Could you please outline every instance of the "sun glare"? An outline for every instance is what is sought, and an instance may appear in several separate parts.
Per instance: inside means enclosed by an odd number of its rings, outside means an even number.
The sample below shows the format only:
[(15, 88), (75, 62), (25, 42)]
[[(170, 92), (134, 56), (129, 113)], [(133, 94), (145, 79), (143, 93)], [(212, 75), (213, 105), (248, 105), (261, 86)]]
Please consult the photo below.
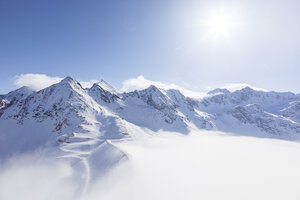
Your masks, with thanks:
[(212, 10), (205, 19), (203, 24), (207, 37), (217, 39), (229, 39), (231, 38), (235, 28), (236, 28), (236, 18), (234, 14), (234, 13), (226, 11), (225, 9), (221, 9), (219, 10)]

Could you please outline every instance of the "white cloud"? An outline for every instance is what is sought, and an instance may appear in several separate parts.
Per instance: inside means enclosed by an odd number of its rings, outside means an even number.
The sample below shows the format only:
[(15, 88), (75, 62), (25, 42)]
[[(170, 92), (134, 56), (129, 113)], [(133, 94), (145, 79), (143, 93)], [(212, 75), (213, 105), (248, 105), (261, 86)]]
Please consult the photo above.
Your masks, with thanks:
[(243, 83), (229, 83), (224, 85), (214, 86), (215, 87), (207, 86), (202, 88), (206, 88), (201, 92), (188, 89), (185, 88), (190, 86), (187, 83), (183, 82), (183, 83), (185, 87), (182, 87), (174, 84), (164, 83), (158, 81), (154, 81), (147, 79), (143, 76), (139, 76), (136, 78), (132, 78), (127, 80), (123, 82), (121, 90), (123, 92), (127, 92), (135, 90), (139, 90), (144, 89), (150, 86), (150, 85), (154, 85), (159, 88), (166, 89), (177, 89), (181, 91), (185, 96), (196, 98), (200, 98), (205, 96), (207, 92), (212, 90), (216, 88), (225, 88), (232, 92), (246, 87), (250, 87), (255, 90), (268, 91), (265, 89), (253, 86), (249, 84)]
[[(133, 199), (154, 200), (167, 199), (178, 200), (187, 199), (191, 200), (206, 199), (214, 200), (221, 199), (225, 200), (252, 199), (260, 200), (265, 199), (279, 200), (280, 199), (295, 199), (299, 198), (299, 184), (297, 183), (300, 177), (298, 170), (300, 163), (300, 159), (295, 159), (300, 151), (299, 144), (285, 141), (270, 139), (263, 139), (252, 137), (240, 137), (227, 135), (221, 132), (206, 131), (192, 132), (187, 136), (182, 136), (171, 133), (159, 132), (150, 140), (130, 141), (116, 144), (130, 156), (130, 161), (132, 165), (132, 176), (128, 180), (120, 178), (123, 174), (129, 173), (125, 171), (115, 174), (115, 181), (121, 187), (115, 187), (107, 184), (107, 180), (100, 186), (94, 189), (98, 192), (100, 187), (106, 194), (104, 199)], [(277, 184), (281, 181), (287, 184)], [(134, 193), (128, 193), (131, 189)], [(103, 193), (94, 196), (102, 196)]]
[(265, 89), (253, 86), (249, 84), (243, 83), (227, 83), (229, 84), (225, 84), (222, 88), (225, 88), (229, 90), (230, 91), (234, 91), (239, 90), (246, 87), (249, 87), (255, 90), (268, 91)]
[(73, 194), (76, 194), (75, 185), (72, 175), (74, 175), (74, 171), (68, 163), (57, 159), (54, 160), (49, 157), (41, 159), (40, 155), (36, 155), (37, 151), (32, 153), (18, 156), (10, 158), (8, 161), (1, 165), (0, 172), (0, 185), (1, 189), (0, 194), (0, 199), (9, 199), (13, 200), (22, 199), (40, 200), (61, 199), (75, 199)]
[(144, 76), (139, 76), (136, 78), (132, 78), (127, 80), (123, 82), (121, 90), (123, 92), (127, 92), (135, 90), (139, 90), (144, 89), (150, 86), (150, 85), (154, 85), (159, 88), (166, 89), (175, 89), (179, 90), (186, 96), (197, 98), (203, 97), (206, 94), (204, 93), (190, 90), (180, 86), (174, 85), (176, 84), (163, 83), (158, 81), (154, 81), (146, 79)]
[(245, 83), (226, 83), (228, 84), (221, 85), (207, 86), (205, 87), (205, 91), (208, 92), (213, 90), (217, 88), (220, 88), (229, 90), (231, 92), (235, 92), (233, 91), (239, 90), (246, 87), (249, 87), (255, 90), (265, 91), (269, 91), (263, 88), (256, 87), (252, 85)]
[(40, 151), (11, 158), (8, 163), (0, 164), (0, 199), (8, 199), (17, 200), (21, 199), (40, 200), (60, 199), (69, 200), (94, 200), (98, 199), (113, 200), (154, 200), (166, 199), (179, 200), (185, 199), (192, 200), (204, 199), (217, 200), (221, 199), (226, 200), (254, 199), (259, 200), (265, 199), (280, 200), (284, 199), (293, 200), (299, 199), (300, 194), (299, 189), (300, 173), (299, 175), (300, 160), (298, 156), (300, 152), (300, 143), (271, 139), (264, 139), (252, 137), (239, 137), (219, 132), (209, 131), (192, 132), (187, 136), (159, 131), (150, 138), (139, 138), (112, 143), (130, 156), (129, 162), (122, 162), (115, 168), (99, 177), (95, 178), (86, 193), (81, 193), (85, 182), (84, 170), (72, 165), (65, 160), (51, 157), (45, 155), (41, 156)]
[[(44, 74), (33, 74), (29, 73), (27, 74), (16, 75), (14, 78), (14, 84), (18, 87), (26, 86), (32, 88), (32, 89), (37, 91), (50, 86), (59, 82), (64, 78), (56, 77), (54, 77), (48, 76)], [(88, 81), (79, 81), (83, 87), (84, 88), (88, 88), (92, 86), (95, 83), (99, 82), (99, 80), (90, 80)]]
[(62, 79), (63, 78), (55, 77), (51, 77), (44, 74), (22, 74), (14, 77), (14, 84), (19, 87), (26, 86), (27, 86), (35, 90), (39, 90), (47, 87), (53, 84), (60, 82)]
[[(184, 82), (183, 83), (185, 87), (180, 86), (173, 84), (160, 82), (158, 81), (154, 81), (147, 79), (143, 76), (138, 76), (137, 78), (133, 78), (126, 80), (122, 83), (121, 92), (127, 92), (135, 90), (141, 90), (146, 88), (151, 85), (155, 85), (156, 87), (168, 90), (169, 89), (176, 89), (182, 92), (186, 96), (196, 98), (200, 98), (206, 95), (205, 91), (206, 92), (212, 90), (216, 88), (225, 88), (230, 91), (234, 91), (248, 86), (256, 90), (268, 91), (261, 88), (255, 87), (249, 84), (243, 83), (229, 83), (222, 86), (211, 87), (207, 87), (203, 92), (187, 89), (185, 88), (190, 86)], [(27, 86), (35, 90), (39, 90), (47, 87), (53, 84), (60, 82), (64, 78), (58, 77), (54, 77), (48, 76), (44, 74), (33, 74), (30, 73), (18, 75), (14, 77), (14, 84), (18, 87)], [(90, 80), (88, 81), (79, 81), (84, 88), (89, 88), (95, 83), (99, 82), (99, 80)]]

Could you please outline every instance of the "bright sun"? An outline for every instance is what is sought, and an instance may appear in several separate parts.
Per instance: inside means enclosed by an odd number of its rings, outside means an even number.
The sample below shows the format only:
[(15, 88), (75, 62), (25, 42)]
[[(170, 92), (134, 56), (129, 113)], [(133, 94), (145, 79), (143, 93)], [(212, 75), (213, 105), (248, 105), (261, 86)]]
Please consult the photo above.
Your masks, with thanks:
[(221, 38), (225, 39), (229, 39), (232, 35), (236, 26), (236, 18), (233, 13), (227, 12), (223, 9), (212, 11), (211, 11), (205, 20), (203, 24), (206, 32), (206, 35), (211, 38), (217, 39), (221, 39)]

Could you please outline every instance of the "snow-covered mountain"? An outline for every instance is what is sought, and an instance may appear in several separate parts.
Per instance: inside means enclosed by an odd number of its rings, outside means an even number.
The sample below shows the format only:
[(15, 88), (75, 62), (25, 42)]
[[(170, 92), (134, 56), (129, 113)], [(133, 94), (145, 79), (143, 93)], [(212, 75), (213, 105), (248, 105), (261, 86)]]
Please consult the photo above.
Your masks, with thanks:
[[(201, 110), (218, 116), (218, 123), (226, 130), (234, 132), (237, 128), (239, 133), (243, 132), (247, 132), (248, 126), (258, 129), (263, 132), (259, 136), (266, 137), (279, 137), (287, 139), (295, 139), (299, 138), (300, 129), (299, 122), (297, 104), (299, 100), (299, 96), (290, 92), (268, 92), (255, 90), (249, 87), (242, 88), (244, 89), (231, 92), (225, 89), (216, 89), (208, 93), (206, 97), (201, 100), (199, 106)], [(224, 127), (224, 122), (227, 122), (227, 127)], [(232, 117), (234, 121), (228, 122)], [(264, 135), (264, 133), (268, 133), (268, 135)], [(248, 129), (252, 132), (254, 130)], [(220, 126), (219, 129), (223, 130)], [(246, 127), (240, 127), (244, 125)], [(232, 130), (228, 129), (231, 127)]]
[(295, 102), (291, 102), (289, 106), (280, 110), (280, 112), (283, 116), (288, 117), (296, 121), (300, 121), (300, 101), (293, 101)]
[[(18, 127), (24, 127), (28, 124), (33, 127), (38, 125), (45, 124), (41, 132), (50, 132), (49, 136), (55, 135), (58, 142), (65, 143), (73, 139), (76, 133), (89, 133), (93, 131), (99, 132), (99, 137), (107, 139), (127, 137), (135, 133), (128, 131), (128, 124), (136, 128), (148, 129), (152, 131), (165, 130), (187, 134), (192, 129), (206, 129), (225, 130), (235, 133), (235, 125), (240, 126), (242, 124), (249, 125), (262, 131), (263, 136), (281, 136), (295, 139), (300, 133), (299, 126), (300, 96), (289, 92), (272, 92), (258, 91), (248, 87), (232, 92), (225, 89), (216, 89), (210, 92), (203, 98), (195, 99), (184, 96), (179, 90), (170, 89), (166, 90), (152, 85), (148, 88), (126, 93), (119, 93), (114, 88), (104, 81), (94, 84), (91, 88), (85, 89), (77, 81), (70, 77), (66, 77), (61, 82), (39, 91), (35, 92), (25, 86), (0, 97), (0, 119), (1, 127), (6, 127), (7, 124), (14, 124)], [(227, 127), (223, 126), (232, 117), (233, 121)], [(4, 129), (1, 133), (8, 131)], [(9, 137), (9, 133), (4, 136)]]
[[(225, 89), (215, 89), (202, 98), (196, 99), (184, 96), (179, 90), (159, 88), (153, 85), (148, 88), (125, 93), (120, 93), (104, 81), (95, 84), (90, 88), (83, 88), (77, 81), (70, 77), (66, 77), (61, 82), (36, 92), (26, 87), (21, 88), (4, 95), (0, 95), (0, 158), (5, 159), (16, 153), (21, 153), (34, 150), (38, 148), (49, 149), (55, 149), (55, 155), (60, 158), (66, 158), (71, 160), (75, 166), (86, 170), (85, 189), (91, 181), (91, 177), (97, 177), (106, 169), (122, 160), (127, 159), (127, 155), (114, 146), (110, 141), (115, 140), (133, 139), (137, 137), (147, 137), (152, 134), (158, 134), (160, 130), (187, 134), (191, 131), (200, 129), (213, 130), (218, 130), (238, 135), (251, 135), (261, 137), (272, 137), (291, 140), (296, 140), (300, 138), (300, 96), (289, 92), (268, 92), (255, 90), (249, 87), (232, 92)], [(98, 169), (102, 169), (100, 174)]]

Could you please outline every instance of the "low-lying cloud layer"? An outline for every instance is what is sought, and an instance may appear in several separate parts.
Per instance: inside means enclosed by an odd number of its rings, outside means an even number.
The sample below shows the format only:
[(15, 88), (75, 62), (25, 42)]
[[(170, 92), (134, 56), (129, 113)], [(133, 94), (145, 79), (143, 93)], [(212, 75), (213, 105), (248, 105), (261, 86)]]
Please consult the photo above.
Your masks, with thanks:
[(76, 171), (69, 165), (60, 161), (52, 162), (38, 160), (25, 158), (18, 159), (0, 168), (0, 199), (20, 199), (41, 200), (59, 199), (72, 200), (76, 199), (83, 200), (94, 200), (98, 199), (113, 200), (141, 200), (163, 200), (167, 199), (178, 200), (186, 199), (193, 200), (203, 199), (208, 200), (243, 200), (263, 200), (267, 199), (278, 200), (286, 199), (295, 200), (300, 198), (299, 185), (300, 175), (299, 171), (300, 165), (300, 144), (281, 140), (247, 137), (229, 136), (221, 133), (207, 132), (197, 132), (186, 136), (178, 135), (174, 133), (160, 133), (152, 138), (129, 141), (115, 144), (126, 152), (129, 157), (129, 162), (121, 164), (96, 182), (85, 194), (79, 195), (80, 185), (71, 178)]
[(133, 180), (134, 199), (167, 199), (180, 200), (184, 199), (195, 200), (201, 199), (212, 200), (231, 200), (250, 199), (263, 200), (267, 199), (278, 200), (284, 199), (295, 200), (300, 198), (299, 186), (300, 174), (298, 169), (300, 166), (300, 160), (298, 156), (300, 152), (300, 144), (286, 141), (270, 139), (260, 139), (252, 137), (241, 137), (224, 135), (220, 133), (207, 132), (201, 133), (192, 133), (188, 136), (177, 136), (173, 134), (165, 134), (140, 143), (136, 142), (120, 145), (128, 154), (133, 166)]
[(74, 184), (72, 176), (74, 172), (68, 163), (57, 160), (42, 158), (33, 153), (29, 155), (18, 156), (13, 158), (5, 164), (0, 165), (0, 199), (7, 200), (17, 200), (21, 199), (26, 200), (43, 200), (64, 199), (68, 200), (73, 198), (77, 188)]

